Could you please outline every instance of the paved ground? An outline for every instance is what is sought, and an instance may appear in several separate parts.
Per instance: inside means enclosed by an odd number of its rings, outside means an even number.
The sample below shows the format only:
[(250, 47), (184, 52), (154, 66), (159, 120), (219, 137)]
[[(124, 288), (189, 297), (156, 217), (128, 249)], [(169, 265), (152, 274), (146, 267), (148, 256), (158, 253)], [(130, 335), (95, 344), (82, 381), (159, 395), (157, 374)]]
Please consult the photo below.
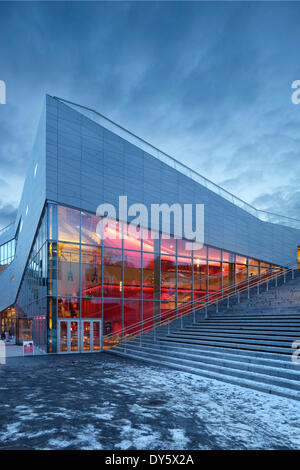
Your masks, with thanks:
[(48, 356), (8, 358), (6, 366), (0, 365), (0, 449), (255, 449), (300, 449), (300, 406), (299, 402), (237, 387), (185, 373), (114, 357), (106, 353), (71, 356)]
[[(1, 360), (3, 356), (8, 357), (14, 357), (23, 356), (23, 346), (20, 346), (15, 344), (11, 342), (7, 343), (0, 341), (0, 362), (2, 362)], [(38, 355), (45, 354), (45, 352), (35, 346), (34, 349), (34, 355)]]

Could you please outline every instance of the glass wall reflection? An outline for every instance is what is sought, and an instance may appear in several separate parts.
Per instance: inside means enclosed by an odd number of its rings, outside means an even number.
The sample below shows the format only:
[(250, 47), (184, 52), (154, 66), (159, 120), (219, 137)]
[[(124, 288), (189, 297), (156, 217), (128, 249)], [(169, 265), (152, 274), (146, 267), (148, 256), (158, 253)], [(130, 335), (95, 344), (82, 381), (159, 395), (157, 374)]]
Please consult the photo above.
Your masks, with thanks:
[[(57, 340), (56, 324), (58, 319), (102, 319), (104, 336), (116, 332), (121, 335), (122, 330), (142, 321), (150, 326), (161, 318), (164, 313), (179, 306), (187, 305), (193, 300), (197, 301), (196, 306), (203, 306), (203, 299), (213, 299), (229, 290), (236, 283), (253, 283), (259, 275), (266, 276), (280, 267), (235, 253), (208, 246), (196, 246), (193, 251), (186, 249), (186, 241), (182, 240), (159, 238), (157, 233), (152, 236), (150, 231), (144, 228), (134, 232), (128, 229), (127, 225), (116, 221), (104, 226), (103, 240), (99, 228), (100, 218), (90, 213), (50, 203), (48, 207), (36, 239), (21, 290), (19, 302), (22, 307), (22, 320), (31, 319), (35, 316), (43, 320), (34, 320), (36, 335), (41, 343), (47, 338), (49, 352), (55, 352)], [(87, 348), (89, 343), (88, 325), (86, 325), (86, 336), (85, 341)], [(76, 344), (76, 325), (74, 320), (74, 344)], [(107, 234), (113, 235), (115, 239), (106, 238)], [(61, 338), (62, 348), (65, 340)], [(105, 342), (104, 347), (111, 346)]]

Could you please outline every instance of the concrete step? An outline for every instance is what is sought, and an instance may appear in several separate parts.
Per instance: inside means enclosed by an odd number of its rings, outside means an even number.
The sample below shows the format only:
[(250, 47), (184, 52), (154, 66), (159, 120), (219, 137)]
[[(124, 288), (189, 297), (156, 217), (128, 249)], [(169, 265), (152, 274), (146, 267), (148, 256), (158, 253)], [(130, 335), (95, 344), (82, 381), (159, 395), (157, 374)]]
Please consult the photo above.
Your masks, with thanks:
[(162, 367), (172, 368), (204, 377), (221, 381), (235, 385), (257, 390), (263, 392), (280, 396), (283, 396), (291, 399), (300, 400), (300, 392), (288, 386), (286, 381), (285, 386), (276, 386), (270, 383), (265, 383), (255, 380), (254, 374), (246, 379), (229, 373), (229, 369), (221, 370), (213, 370), (198, 369), (192, 366), (175, 363), (162, 356), (151, 357), (143, 356), (137, 358), (135, 354), (125, 353), (114, 348), (104, 353), (105, 354), (115, 354), (136, 360), (138, 359), (149, 363), (156, 364)]
[(213, 320), (218, 320), (222, 319), (227, 320), (233, 319), (232, 320), (240, 319), (238, 320), (249, 321), (257, 319), (261, 321), (266, 321), (272, 319), (280, 321), (296, 321), (300, 320), (300, 313), (286, 314), (267, 313), (263, 314), (259, 313), (254, 313), (254, 312), (247, 314), (242, 313), (244, 312), (236, 313), (228, 313), (227, 311), (223, 313), (217, 313), (213, 314), (211, 313), (206, 321)]
[[(275, 315), (276, 314), (284, 314), (288, 315), (291, 313), (300, 313), (300, 307), (281, 307), (273, 306), (265, 307), (267, 306), (261, 307), (257, 306), (257, 305), (252, 307), (246, 306), (243, 308), (240, 303), (235, 305), (229, 307), (229, 308), (231, 312), (239, 312), (244, 314), (245, 315), (253, 313), (267, 314), (271, 312)], [(225, 307), (224, 307), (224, 313), (229, 310)], [(221, 312), (221, 307), (219, 307), (219, 311)], [(227, 309), (226, 311), (225, 308)]]
[[(230, 299), (230, 309), (226, 309), (225, 301), (219, 302), (219, 313), (215, 312), (216, 306), (211, 306), (208, 311), (208, 319), (203, 318), (203, 310), (196, 312), (197, 323), (192, 324), (193, 314), (190, 315), (191, 324), (187, 324), (187, 316), (181, 329), (180, 322), (172, 325), (171, 330), (167, 335), (166, 329), (160, 329), (156, 336), (151, 332), (142, 337), (142, 343), (136, 337), (127, 342), (125, 352), (123, 344), (111, 349), (112, 353), (172, 368), (241, 386), (300, 400), (300, 365), (292, 362), (292, 342), (300, 338), (300, 277), (283, 285), (265, 290), (257, 294), (251, 288), (251, 298), (247, 299), (244, 294), (239, 301)], [(200, 321), (200, 311), (202, 316)]]
[[(205, 344), (193, 342), (191, 343), (186, 341), (180, 342), (174, 341), (163, 337), (161, 338), (156, 338), (156, 341), (163, 344), (166, 347), (185, 348), (187, 349), (192, 348), (199, 351), (199, 355), (204, 351), (219, 352), (222, 354), (230, 353), (238, 356), (247, 354), (246, 355), (254, 360), (263, 358), (268, 359), (270, 358), (282, 361), (289, 365), (291, 364), (294, 365), (291, 360), (292, 348), (289, 354), (284, 354), (280, 352), (268, 351), (262, 351), (258, 349), (245, 349), (244, 347), (240, 348), (228, 348), (228, 346), (217, 346), (215, 345), (212, 349), (211, 344)], [(142, 344), (152, 344), (154, 340), (153, 336), (149, 335), (142, 336)], [(139, 339), (133, 340), (130, 341), (135, 341), (139, 342)]]
[(259, 339), (254, 336), (252, 337), (242, 337), (239, 335), (225, 335), (221, 333), (219, 334), (212, 335), (201, 333), (189, 333), (181, 332), (176, 334), (172, 332), (165, 337), (170, 338), (181, 338), (195, 340), (206, 340), (217, 341), (221, 339), (225, 342), (229, 341), (236, 344), (245, 344), (252, 345), (252, 344), (264, 346), (278, 346), (282, 348), (291, 348), (291, 341), (288, 337), (288, 339), (263, 338)]
[[(287, 362), (281, 361), (268, 360), (252, 362), (246, 355), (238, 357), (229, 353), (225, 355), (213, 355), (208, 352), (204, 354), (199, 355), (197, 351), (190, 349), (183, 350), (179, 348), (168, 348), (168, 347), (158, 343), (154, 343), (141, 346), (131, 343), (126, 343), (126, 351), (135, 352), (138, 358), (140, 352), (151, 354), (155, 352), (165, 357), (177, 358), (191, 361), (196, 363), (195, 367), (201, 367), (201, 364), (208, 364), (218, 366), (222, 368), (227, 367), (234, 369), (261, 374), (272, 377), (279, 378), (280, 380), (278, 384), (282, 382), (282, 379), (286, 379), (298, 382), (299, 388), (300, 391), (300, 367), (292, 363), (295, 367), (291, 369), (285, 367), (286, 363)], [(123, 345), (117, 348), (123, 350)]]
[[(207, 325), (203, 322), (204, 323), (199, 323), (192, 325), (185, 325), (184, 328), (190, 330), (195, 330), (199, 329), (207, 331), (212, 331), (212, 332), (217, 330), (222, 331), (237, 331), (260, 332), (260, 331), (268, 333), (269, 332), (274, 332), (275, 335), (277, 331), (278, 332), (287, 332), (287, 333), (291, 332), (291, 328), (284, 326), (274, 326), (270, 325), (266, 326), (243, 326), (235, 325), (231, 326), (223, 325), (218, 328), (217, 326), (210, 326), (208, 323)], [(293, 327), (293, 332), (300, 334), (300, 326)]]
[(284, 327), (295, 328), (299, 328), (300, 322), (292, 321), (283, 321), (285, 320), (279, 321), (270, 321), (266, 322), (254, 320), (250, 321), (230, 320), (220, 320), (218, 321), (204, 320), (200, 322), (196, 322), (197, 326), (201, 326), (203, 325), (215, 327), (221, 326), (219, 327), (226, 326), (230, 327), (233, 326), (245, 326), (243, 327), (252, 326), (257, 326), (257, 327), (265, 325), (275, 326), (279, 327), (283, 326)]
[(270, 331), (262, 330), (262, 331), (242, 329), (236, 330), (221, 328), (208, 329), (206, 328), (188, 328), (186, 327), (182, 329), (172, 329), (172, 334), (197, 334), (216, 337), (219, 336), (233, 337), (240, 338), (238, 337), (254, 339), (257, 338), (262, 340), (263, 339), (279, 341), (293, 341), (300, 338), (300, 331), (286, 331), (284, 332), (280, 330), (275, 331)]
[(231, 340), (225, 341), (224, 339), (219, 341), (211, 339), (206, 338), (198, 339), (192, 338), (174, 337), (168, 336), (163, 339), (166, 341), (171, 341), (179, 343), (197, 344), (202, 345), (208, 345), (211, 347), (221, 347), (235, 349), (240, 349), (254, 351), (258, 351), (282, 354), (289, 355), (290, 357), (292, 351), (291, 347), (283, 347), (271, 345), (259, 344), (255, 342), (251, 344), (243, 342), (235, 342)]
[[(178, 344), (175, 342), (164, 341), (164, 339), (157, 339), (156, 343), (157, 347), (170, 351), (190, 351), (195, 355), (201, 355), (213, 357), (230, 358), (231, 360), (242, 361), (257, 364), (268, 365), (272, 364), (277, 367), (290, 369), (296, 371), (300, 371), (300, 367), (298, 364), (291, 361), (291, 355), (287, 355), (265, 352), (233, 349), (220, 347), (211, 348), (210, 346), (182, 343)], [(142, 346), (148, 347), (153, 345), (153, 339), (145, 340), (143, 337)], [(132, 344), (140, 346), (139, 340), (132, 341)]]

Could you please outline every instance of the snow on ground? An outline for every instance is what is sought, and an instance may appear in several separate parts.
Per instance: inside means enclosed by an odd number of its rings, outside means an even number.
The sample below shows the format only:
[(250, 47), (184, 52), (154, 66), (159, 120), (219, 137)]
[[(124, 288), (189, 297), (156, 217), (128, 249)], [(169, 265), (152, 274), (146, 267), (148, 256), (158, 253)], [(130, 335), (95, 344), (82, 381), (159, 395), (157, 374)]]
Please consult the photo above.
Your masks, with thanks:
[(300, 403), (286, 398), (278, 397), (182, 372), (120, 358), (106, 354), (93, 355), (33, 357), (11, 359), (6, 366), (0, 366), (0, 449), (165, 449), (300, 449)]

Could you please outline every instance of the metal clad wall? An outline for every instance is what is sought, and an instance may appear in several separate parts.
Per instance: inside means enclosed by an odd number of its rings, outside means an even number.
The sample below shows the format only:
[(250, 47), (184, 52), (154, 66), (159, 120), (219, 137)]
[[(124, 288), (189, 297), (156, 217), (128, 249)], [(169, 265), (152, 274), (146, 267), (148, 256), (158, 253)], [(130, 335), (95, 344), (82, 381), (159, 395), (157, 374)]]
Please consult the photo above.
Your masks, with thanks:
[(47, 198), (66, 204), (94, 212), (100, 203), (107, 202), (118, 206), (118, 195), (128, 195), (128, 205), (139, 201), (150, 207), (150, 203), (205, 203), (205, 243), (277, 264), (296, 263), (296, 247), (300, 240), (300, 231), (275, 224), (263, 222), (147, 153), (141, 149), (101, 126), (64, 103), (47, 96), (47, 156)]

